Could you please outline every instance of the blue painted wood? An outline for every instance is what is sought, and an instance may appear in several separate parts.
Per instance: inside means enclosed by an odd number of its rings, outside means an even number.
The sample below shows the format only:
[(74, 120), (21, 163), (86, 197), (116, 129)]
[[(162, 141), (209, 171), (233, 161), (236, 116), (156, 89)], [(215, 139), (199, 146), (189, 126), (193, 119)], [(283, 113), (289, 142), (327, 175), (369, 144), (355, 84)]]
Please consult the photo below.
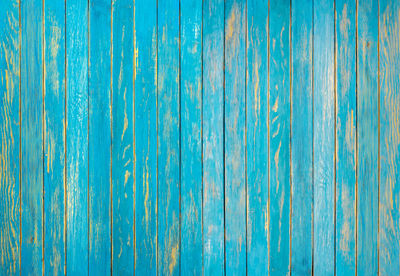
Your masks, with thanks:
[(268, 185), (268, 139), (264, 139), (268, 136), (268, 77), (268, 44), (268, 0), (249, 0), (247, 4), (247, 81), (246, 105), (247, 131), (246, 137), (247, 149), (247, 213), (247, 273), (250, 275), (268, 275), (269, 253), (268, 241), (269, 235), (269, 219), (268, 200), (269, 196)]
[(181, 208), (181, 266), (180, 270), (182, 275), (202, 275), (202, 165), (202, 0), (190, 0), (181, 2), (180, 13), (180, 37), (181, 45), (180, 62), (181, 78), (180, 82), (181, 92)]
[(65, 3), (58, 1), (44, 1), (44, 82), (44, 138), (44, 223), (45, 227), (44, 234), (44, 270), (45, 274), (58, 275), (64, 274), (66, 246), (65, 203), (66, 196), (65, 165), (65, 87)]
[(88, 269), (88, 164), (88, 49), (88, 1), (68, 0), (66, 3), (66, 57), (67, 61), (66, 70), (66, 113), (67, 119), (66, 132), (67, 162), (66, 174), (67, 188), (67, 254), (66, 273), (70, 275), (88, 275)]
[(19, 0), (13, 1), (2, 1), (0, 12), (0, 26), (1, 30), (0, 37), (0, 131), (1, 138), (0, 151), (0, 199), (0, 234), (0, 275), (20, 275), (20, 269), (20, 173), (20, 110), (19, 106), (20, 98), (20, 49)]
[(269, 117), (268, 121), (269, 129), (269, 166), (270, 170), (269, 177), (269, 186), (270, 200), (269, 204), (270, 216), (270, 262), (269, 267), (270, 271), (270, 275), (276, 275), (289, 274), (290, 268), (290, 199), (291, 192), (290, 183), (290, 89), (290, 46), (289, 42), (290, 28), (290, 0), (270, 0), (269, 61), (269, 107), (268, 105)]
[(43, 223), (43, 138), (43, 83), (44, 83), (43, 72), (43, 2), (39, 0), (34, 1), (21, 1), (21, 73), (21, 105), (20, 109), (21, 115), (21, 223), (21, 275), (27, 275), (33, 274), (38, 275), (43, 274)]
[[(399, 124), (400, 114), (399, 110), (400, 96), (400, 79), (399, 75), (400, 61), (400, 5), (399, 1), (379, 0), (379, 52), (380, 110), (380, 135), (379, 140), (380, 158), (379, 156), (380, 168), (379, 215), (379, 275), (400, 275), (400, 246), (399, 242), (400, 238), (400, 175), (399, 171), (400, 167), (399, 146), (400, 145)], [(377, 197), (375, 192), (374, 199)]]
[(203, 5), (203, 204), (203, 248), (204, 252), (203, 259), (203, 270), (205, 275), (220, 275), (224, 274), (224, 257), (225, 253), (224, 234), (224, 228), (225, 224), (224, 215), (224, 201), (225, 197), (224, 186), (224, 139), (222, 134), (224, 130), (224, 14), (224, 0), (204, 0)]
[[(148, 274), (149, 275), (156, 275), (157, 271), (157, 158), (157, 132), (158, 130), (157, 119), (157, 43), (159, 38), (157, 24), (157, 0), (150, 1), (135, 1), (134, 36), (135, 51), (134, 54), (135, 94), (134, 99), (135, 127), (134, 131), (135, 135), (135, 149), (134, 153), (135, 167), (135, 271), (136, 275)], [(165, 180), (161, 182), (161, 186), (165, 186)], [(163, 207), (159, 210), (164, 210)]]
[(336, 271), (337, 275), (355, 275), (356, 269), (356, 189), (357, 185), (356, 178), (356, 120), (357, 110), (356, 85), (356, 1), (336, 1), (335, 7), (336, 11), (336, 38), (335, 42), (336, 56), (336, 164), (336, 235), (335, 239), (336, 247)]
[(246, 187), (246, 141), (246, 84), (245, 80), (246, 72), (246, 39), (245, 35), (246, 19), (246, 1), (238, 0), (233, 0), (225, 2), (225, 73), (224, 140), (225, 152), (224, 156), (225, 174), (225, 242), (226, 254), (225, 258), (226, 274), (230, 275), (234, 273), (239, 274), (245, 274), (246, 270), (246, 204), (247, 200)]
[(134, 55), (133, 42), (133, 24), (134, 6), (132, 1), (128, 0), (117, 0), (112, 2), (112, 38), (111, 42), (112, 52), (112, 151), (112, 270), (114, 275), (132, 275), (134, 272), (134, 195), (133, 191), (134, 187), (134, 164), (133, 133), (134, 129), (133, 100), (134, 95), (133, 90)]
[(334, 275), (335, 269), (335, 238), (334, 234), (335, 228), (334, 222), (335, 210), (334, 198), (335, 194), (335, 180), (334, 176), (335, 162), (335, 133), (334, 104), (335, 104), (334, 77), (334, 4), (333, 0), (314, 1), (313, 29), (314, 33), (313, 59), (314, 73), (313, 87), (314, 85), (313, 122), (314, 164), (313, 178), (314, 182), (314, 204), (313, 208), (314, 246), (313, 250), (314, 264), (314, 275)]
[(179, 11), (179, 0), (158, 0), (158, 34), (157, 69), (157, 112), (158, 136), (157, 151), (158, 175), (157, 184), (158, 188), (157, 225), (158, 232), (157, 269), (158, 274), (167, 275), (178, 275), (180, 271), (180, 205), (181, 201), (180, 190), (180, 161), (181, 157), (180, 146), (180, 93), (180, 86), (179, 57), (180, 47), (179, 30), (180, 26)]
[(291, 242), (291, 271), (292, 275), (308, 275), (312, 274), (313, 236), (313, 124), (313, 4), (312, 0), (292, 0), (291, 29), (292, 59), (291, 66), (292, 70), (291, 89), (292, 87), (291, 104), (292, 115), (291, 124), (291, 172), (292, 176), (291, 183), (292, 187)]

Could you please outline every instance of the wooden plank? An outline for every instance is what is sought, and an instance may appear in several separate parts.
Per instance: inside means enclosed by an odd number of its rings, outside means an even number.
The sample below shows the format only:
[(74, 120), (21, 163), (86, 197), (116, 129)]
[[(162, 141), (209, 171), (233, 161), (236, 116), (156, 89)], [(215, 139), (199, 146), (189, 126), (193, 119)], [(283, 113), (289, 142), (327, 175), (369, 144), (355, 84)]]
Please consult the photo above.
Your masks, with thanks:
[(22, 41), (21, 46), (21, 234), (22, 238), (21, 245), (21, 274), (25, 275), (32, 274), (39, 275), (43, 273), (43, 178), (43, 2), (39, 0), (33, 1), (21, 1), (21, 37)]
[(338, 0), (335, 5), (336, 11), (336, 38), (335, 42), (336, 58), (336, 155), (336, 235), (335, 239), (336, 247), (336, 273), (339, 275), (355, 275), (356, 267), (356, 182), (356, 114), (357, 116), (356, 82), (356, 1), (352, 0)]
[(66, 128), (67, 160), (67, 262), (66, 272), (70, 275), (84, 275), (88, 274), (88, 161), (88, 1), (68, 0), (66, 3), (66, 52), (67, 64), (66, 69), (67, 79), (66, 83), (67, 103), (67, 124)]
[[(135, 89), (135, 105), (134, 109), (135, 117), (135, 143), (134, 159), (135, 161), (135, 271), (136, 275), (156, 275), (157, 271), (157, 138), (157, 43), (158, 39), (157, 18), (157, 0), (150, 1), (135, 1), (134, 35), (135, 37)], [(161, 186), (165, 186), (165, 180), (161, 182)], [(177, 89), (174, 93), (178, 94)]]
[(247, 194), (247, 249), (247, 273), (250, 275), (268, 275), (269, 253), (268, 241), (269, 235), (269, 219), (268, 200), (269, 196), (268, 185), (268, 139), (264, 139), (268, 136), (268, 33), (268, 0), (250, 0), (247, 4), (247, 75), (246, 112), (247, 120), (246, 124), (247, 130)]
[(378, 91), (378, 0), (370, 0), (368, 1), (358, 1), (357, 12), (357, 29), (357, 101), (357, 193), (357, 273), (361, 275), (376, 275), (378, 271), (377, 241), (378, 237), (378, 151), (378, 114), (379, 110)]
[(290, 43), (290, 0), (270, 0), (269, 63), (269, 108), (269, 163), (270, 171), (269, 175), (270, 211), (270, 262), (269, 267), (271, 275), (276, 275), (289, 274), (290, 268), (290, 199), (291, 192), (290, 183)]
[(223, 119), (224, 113), (224, 71), (224, 0), (204, 0), (203, 7), (203, 248), (204, 252), (203, 259), (204, 265), (203, 269), (205, 275), (220, 275), (224, 274), (224, 194), (224, 143), (223, 137), (224, 125)]
[(89, 157), (88, 161), (89, 173), (89, 254), (89, 275), (103, 275), (111, 273), (111, 160), (111, 44), (111, 1), (107, 0), (89, 0), (89, 7), (89, 114), (89, 131), (88, 135), (89, 147)]
[(226, 274), (231, 275), (232, 273), (241, 274), (246, 274), (246, 180), (245, 176), (246, 162), (245, 158), (246, 152), (245, 144), (246, 110), (246, 82), (245, 78), (246, 70), (245, 26), (246, 14), (246, 1), (240, 0), (231, 0), (225, 2), (225, 90), (224, 120), (225, 124), (224, 132), (225, 154), (224, 158), (225, 162), (225, 242), (226, 254), (225, 258)]
[(400, 275), (400, 246), (399, 242), (400, 238), (400, 176), (399, 172), (400, 164), (399, 148), (400, 144), (400, 137), (399, 133), (400, 125), (400, 113), (399, 109), (400, 97), (400, 79), (399, 75), (400, 61), (400, 1), (379, 0), (379, 49), (380, 111), (380, 181), (379, 204), (379, 275)]
[(180, 45), (179, 32), (180, 28), (179, 7), (179, 0), (158, 0), (158, 32), (159, 36), (157, 53), (158, 59), (157, 81), (158, 95), (157, 119), (158, 129), (157, 161), (158, 165), (158, 204), (157, 208), (158, 222), (158, 233), (157, 270), (158, 274), (169, 275), (178, 275), (180, 271), (180, 152), (180, 88), (179, 59)]
[(313, 4), (312, 0), (294, 0), (292, 3), (292, 23), (291, 27), (292, 55), (292, 78), (291, 82), (292, 90), (292, 131), (291, 136), (292, 165), (291, 169), (292, 179), (292, 212), (291, 217), (292, 221), (291, 252), (291, 271), (292, 275), (311, 275), (312, 271), (313, 217), (313, 59)]
[(44, 6), (44, 34), (45, 38), (44, 51), (44, 75), (45, 81), (44, 104), (44, 191), (45, 237), (44, 249), (45, 263), (45, 274), (58, 275), (64, 274), (66, 246), (65, 233), (66, 226), (65, 223), (65, 189), (66, 185), (65, 180), (65, 87), (65, 3), (58, 1), (45, 1)]
[(181, 238), (181, 266), (180, 270), (183, 275), (202, 275), (202, 157), (202, 0), (189, 0), (187, 1), (181, 1), (180, 14), (181, 30), (180, 28), (181, 51), (180, 57), (181, 63), (181, 78), (180, 82), (181, 92)]
[(334, 231), (335, 227), (334, 222), (335, 208), (334, 204), (335, 182), (334, 174), (335, 164), (335, 147), (334, 143), (335, 137), (334, 100), (334, 6), (333, 0), (324, 0), (314, 2), (314, 15), (313, 19), (314, 33), (314, 106), (313, 104), (314, 119), (313, 123), (314, 127), (313, 144), (314, 142), (314, 214), (314, 246), (313, 250), (314, 262), (314, 275), (333, 275), (335, 270), (334, 255), (335, 240)]
[(134, 177), (133, 171), (134, 167), (133, 136), (134, 127), (133, 122), (133, 70), (134, 60), (133, 37), (133, 23), (134, 7), (132, 1), (128, 0), (117, 0), (112, 2), (112, 37), (111, 41), (112, 53), (112, 144), (112, 259), (112, 273), (116, 275), (132, 275), (134, 271), (134, 195), (133, 191)]
[(0, 34), (0, 133), (1, 137), (0, 156), (0, 210), (2, 210), (0, 214), (0, 275), (20, 275), (20, 161), (20, 115), (19, 111), (20, 91), (20, 47), (19, 0), (13, 1), (2, 1), (2, 7), (0, 10), (0, 24), (2, 32)]

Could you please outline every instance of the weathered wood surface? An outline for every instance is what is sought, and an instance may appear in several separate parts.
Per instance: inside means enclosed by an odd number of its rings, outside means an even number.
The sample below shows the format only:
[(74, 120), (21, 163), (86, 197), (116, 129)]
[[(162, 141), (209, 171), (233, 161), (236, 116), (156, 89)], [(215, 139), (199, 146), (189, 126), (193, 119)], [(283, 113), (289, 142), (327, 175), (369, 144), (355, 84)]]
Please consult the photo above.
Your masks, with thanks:
[(400, 3), (394, 0), (203, 0), (92, 0), (86, 1), (0, 0), (0, 134), (0, 275), (9, 275), (260, 275), (398, 275), (400, 271), (400, 172), (399, 167), (400, 127), (399, 122), (400, 90)]

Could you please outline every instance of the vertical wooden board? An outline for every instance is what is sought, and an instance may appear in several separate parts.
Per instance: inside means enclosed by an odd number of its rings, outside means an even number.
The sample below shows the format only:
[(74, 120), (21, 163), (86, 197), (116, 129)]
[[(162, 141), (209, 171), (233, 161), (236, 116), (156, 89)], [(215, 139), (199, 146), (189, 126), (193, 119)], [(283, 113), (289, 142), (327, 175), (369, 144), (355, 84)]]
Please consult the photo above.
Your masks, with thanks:
[(111, 272), (111, 173), (111, 85), (110, 81), (111, 75), (111, 0), (89, 0), (89, 100), (89, 139), (89, 157), (88, 161), (89, 173), (89, 264), (89, 275), (105, 275)]
[(44, 36), (45, 41), (44, 46), (44, 76), (45, 80), (44, 101), (44, 196), (45, 229), (44, 231), (45, 239), (44, 247), (45, 263), (45, 274), (59, 275), (64, 274), (66, 244), (65, 243), (65, 144), (65, 133), (64, 129), (65, 123), (65, 3), (60, 1), (45, 1), (44, 6)]
[(264, 139), (268, 136), (268, 25), (268, 0), (248, 0), (247, 5), (247, 85), (246, 101), (247, 131), (247, 203), (247, 273), (250, 275), (268, 275), (269, 252), (268, 247), (268, 232), (269, 220), (268, 199), (269, 195), (268, 186), (268, 139)]
[(337, 0), (335, 5), (336, 11), (336, 38), (335, 42), (336, 58), (336, 154), (336, 235), (335, 239), (336, 247), (336, 271), (337, 275), (354, 275), (356, 268), (356, 175), (356, 116), (357, 112), (356, 99), (356, 0)]
[(357, 249), (357, 273), (361, 275), (376, 275), (378, 272), (378, 257), (377, 253), (378, 239), (378, 162), (378, 116), (379, 112), (378, 81), (378, 0), (370, 0), (368, 1), (358, 1), (357, 13), (357, 32), (357, 135)]
[(204, 0), (203, 7), (203, 248), (204, 252), (203, 261), (204, 265), (203, 270), (205, 275), (224, 275), (224, 158), (223, 137), (224, 125), (223, 118), (224, 114), (224, 75), (224, 0)]
[(66, 134), (67, 154), (67, 253), (67, 267), (66, 272), (70, 275), (88, 275), (88, 1), (68, 0), (66, 3), (66, 54), (67, 64), (66, 68), (67, 118)]
[(112, 273), (116, 275), (132, 275), (134, 271), (134, 200), (133, 187), (134, 183), (133, 172), (134, 165), (133, 144), (133, 94), (133, 67), (134, 63), (133, 34), (133, 21), (134, 9), (133, 2), (129, 0), (117, 0), (112, 2), (112, 74), (112, 169)]
[(290, 268), (290, 199), (291, 192), (290, 183), (290, 43), (290, 0), (270, 0), (269, 61), (269, 104), (268, 108), (269, 114), (269, 165), (270, 169), (269, 176), (270, 201), (269, 205), (270, 213), (270, 262), (269, 266), (271, 275), (278, 275), (289, 274)]
[(313, 4), (312, 0), (293, 0), (291, 12), (292, 22), (291, 32), (292, 62), (291, 66), (292, 70), (292, 101), (291, 105), (292, 113), (291, 147), (292, 155), (292, 165), (291, 169), (292, 179), (292, 212), (291, 216), (292, 220), (291, 253), (291, 271), (292, 275), (310, 275), (312, 272), (312, 257), (313, 201), (313, 82), (313, 51)]
[(21, 245), (21, 274), (26, 275), (34, 274), (38, 275), (43, 273), (43, 155), (43, 39), (43, 2), (40, 0), (33, 1), (21, 1), (21, 37), (22, 41), (21, 46), (21, 234), (22, 238)]
[(334, 91), (334, 6), (333, 0), (314, 1), (314, 45), (313, 49), (314, 55), (314, 102), (313, 106), (314, 118), (313, 124), (314, 128), (313, 142), (314, 146), (314, 206), (313, 210), (314, 214), (314, 246), (313, 250), (314, 258), (314, 275), (333, 275), (335, 271), (335, 239), (334, 232), (335, 228), (334, 221), (335, 208), (334, 204), (335, 180), (334, 175), (335, 163), (335, 144)]
[(226, 254), (225, 258), (226, 274), (231, 275), (232, 273), (241, 274), (246, 274), (246, 188), (245, 167), (246, 163), (245, 159), (246, 151), (245, 145), (246, 109), (246, 81), (245, 77), (246, 71), (245, 25), (246, 19), (246, 1), (240, 0), (230, 0), (225, 3), (225, 103), (224, 119), (225, 123), (224, 135), (225, 149), (225, 242)]
[(181, 59), (181, 78), (180, 82), (181, 92), (181, 273), (184, 275), (202, 275), (202, 116), (202, 4), (201, 0), (181, 1), (180, 15), (181, 19), (180, 35), (181, 45), (180, 61)]
[[(149, 275), (156, 275), (157, 271), (157, 138), (157, 43), (158, 39), (157, 18), (157, 0), (149, 1), (135, 1), (134, 19), (135, 69), (135, 80), (134, 84), (135, 94), (134, 98), (135, 128), (134, 156), (135, 164), (135, 271), (136, 275), (148, 274)], [(165, 187), (165, 177), (163, 181), (160, 186)], [(172, 92), (178, 95), (178, 90)], [(174, 193), (173, 197), (177, 196), (176, 190)]]
[(400, 164), (399, 148), (400, 144), (399, 124), (400, 120), (400, 78), (399, 74), (400, 62), (400, 1), (381, 0), (379, 3), (379, 64), (380, 74), (379, 78), (380, 82), (380, 173), (379, 214), (379, 271), (380, 275), (400, 275), (400, 246), (399, 242), (400, 238), (400, 176), (399, 172)]
[(19, 85), (20, 81), (20, 49), (19, 0), (14, 1), (2, 1), (2, 7), (0, 10), (0, 25), (2, 31), (0, 35), (0, 133), (1, 137), (0, 158), (0, 210), (2, 210), (0, 214), (0, 275), (20, 275), (20, 162), (20, 120), (19, 111), (20, 89)]
[(157, 110), (158, 112), (157, 120), (158, 126), (158, 152), (157, 156), (158, 162), (158, 235), (157, 268), (158, 274), (167, 275), (178, 275), (180, 271), (180, 91), (179, 58), (180, 48), (179, 29), (180, 25), (179, 10), (179, 0), (158, 0), (158, 32), (159, 36), (158, 45), (158, 69), (157, 74), (158, 102)]

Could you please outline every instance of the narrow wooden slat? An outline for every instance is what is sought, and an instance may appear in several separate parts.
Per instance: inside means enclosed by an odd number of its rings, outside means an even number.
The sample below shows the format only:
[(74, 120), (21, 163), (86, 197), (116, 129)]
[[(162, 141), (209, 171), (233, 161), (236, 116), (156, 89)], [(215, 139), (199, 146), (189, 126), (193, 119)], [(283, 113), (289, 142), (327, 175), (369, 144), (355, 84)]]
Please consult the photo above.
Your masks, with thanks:
[(0, 26), (1, 30), (0, 37), (0, 133), (1, 137), (0, 156), (0, 252), (0, 275), (20, 275), (20, 162), (20, 115), (19, 111), (20, 93), (20, 49), (19, 0), (13, 1), (1, 1), (2, 6), (0, 10)]
[(356, 101), (356, 8), (356, 0), (337, 0), (335, 4), (336, 12), (336, 38), (335, 42), (336, 56), (336, 164), (336, 235), (335, 239), (336, 247), (336, 273), (339, 275), (355, 275), (356, 265), (356, 152), (356, 116), (357, 112)]
[(202, 275), (202, 135), (202, 39), (202, 0), (188, 0), (181, 2), (180, 12), (181, 20), (180, 38), (181, 42), (181, 79), (180, 83), (181, 91), (181, 275)]
[[(400, 238), (400, 175), (399, 171), (400, 167), (400, 158), (399, 154), (400, 138), (399, 130), (400, 128), (400, 112), (399, 108), (400, 104), (400, 77), (399, 73), (400, 63), (400, 1), (391, 0), (379, 0), (379, 67), (380, 73), (379, 77), (380, 83), (380, 179), (379, 208), (379, 275), (400, 275), (400, 246), (399, 242)], [(374, 193), (375, 198), (378, 196)]]
[(64, 274), (66, 246), (65, 239), (65, 163), (65, 133), (64, 129), (65, 123), (65, 3), (60, 1), (45, 1), (44, 12), (45, 19), (44, 26), (45, 46), (44, 53), (44, 74), (45, 82), (44, 105), (44, 191), (45, 239), (44, 247), (45, 265), (45, 274), (58, 275)]
[(66, 133), (67, 155), (67, 250), (67, 267), (66, 271), (68, 275), (84, 275), (88, 274), (88, 161), (88, 5), (87, 1), (75, 0), (68, 0), (66, 3), (66, 57), (67, 61), (66, 72), (66, 85), (67, 101), (66, 105), (67, 117)]
[(223, 143), (223, 137), (224, 124), (223, 120), (224, 112), (224, 22), (224, 0), (204, 0), (203, 7), (203, 229), (204, 265), (203, 269), (205, 275), (220, 275), (224, 274), (224, 163), (223, 156), (224, 152)]
[(133, 275), (134, 271), (134, 217), (133, 170), (134, 166), (133, 143), (133, 72), (134, 59), (133, 38), (133, 21), (134, 9), (133, 2), (129, 0), (115, 0), (112, 5), (112, 84), (112, 201), (112, 269), (114, 275)]
[(313, 17), (314, 33), (314, 78), (313, 82), (314, 88), (313, 121), (314, 131), (313, 139), (314, 147), (314, 206), (313, 210), (314, 218), (314, 246), (313, 250), (314, 258), (314, 275), (333, 275), (335, 268), (335, 250), (334, 222), (335, 208), (334, 204), (335, 192), (335, 180), (334, 176), (335, 160), (335, 144), (334, 91), (334, 4), (333, 0), (314, 1), (314, 13)]
[(378, 239), (378, 141), (378, 114), (379, 110), (378, 83), (378, 0), (370, 0), (368, 1), (358, 1), (357, 14), (357, 85), (357, 199), (357, 273), (361, 275), (376, 275), (378, 272), (378, 257), (377, 253)]
[[(134, 51), (135, 65), (135, 94), (134, 98), (135, 104), (134, 108), (135, 118), (135, 139), (135, 149), (134, 153), (135, 167), (135, 271), (136, 275), (148, 274), (149, 275), (156, 275), (157, 271), (157, 41), (158, 37), (157, 26), (157, 0), (149, 1), (135, 1), (134, 35), (135, 53)], [(160, 182), (162, 187), (165, 187), (165, 178), (164, 182)], [(178, 90), (172, 92), (178, 95)], [(175, 190), (174, 197), (177, 195)]]
[(270, 210), (270, 275), (277, 275), (288, 274), (290, 269), (290, 195), (291, 191), (290, 184), (290, 95), (290, 46), (289, 42), (290, 28), (290, 0), (270, 0), (269, 63), (269, 114), (269, 162), (270, 172), (269, 176)]
[(43, 273), (43, 159), (43, 2), (39, 0), (33, 1), (21, 1), (21, 37), (22, 41), (21, 48), (21, 234), (22, 238), (21, 247), (21, 274), (24, 275), (32, 274), (39, 275)]
[(291, 271), (292, 275), (310, 275), (312, 271), (312, 252), (313, 238), (312, 234), (313, 212), (313, 82), (313, 59), (313, 5), (312, 0), (292, 0), (292, 25), (291, 30), (292, 52), (292, 101), (291, 105), (292, 113), (292, 131), (291, 136), (292, 165), (291, 169), (292, 179), (292, 213), (291, 217), (292, 221), (291, 252)]
[(225, 220), (226, 274), (231, 275), (232, 273), (241, 274), (245, 274), (246, 270), (246, 189), (245, 167), (246, 163), (245, 159), (246, 149), (245, 135), (246, 111), (246, 91), (245, 82), (246, 66), (245, 29), (246, 1), (240, 0), (230, 0), (225, 2), (225, 102), (224, 115), (225, 127), (224, 131), (225, 161)]
[(88, 161), (89, 171), (89, 255), (89, 275), (103, 275), (111, 273), (111, 174), (111, 79), (111, 0), (89, 0), (89, 100), (89, 132), (88, 136), (89, 146), (89, 157)]
[(180, 48), (179, 29), (180, 25), (179, 12), (179, 0), (158, 0), (158, 7), (158, 62), (157, 77), (158, 99), (157, 105), (158, 141), (157, 149), (158, 171), (158, 208), (157, 212), (158, 218), (158, 235), (157, 268), (158, 274), (167, 275), (178, 275), (180, 270), (180, 174), (180, 109), (179, 56)]
[(269, 195), (268, 186), (268, 139), (264, 139), (268, 136), (268, 47), (268, 0), (249, 0), (247, 4), (247, 89), (246, 97), (247, 135), (247, 215), (247, 271), (248, 275), (268, 275), (269, 252), (268, 248), (269, 220), (268, 199)]

